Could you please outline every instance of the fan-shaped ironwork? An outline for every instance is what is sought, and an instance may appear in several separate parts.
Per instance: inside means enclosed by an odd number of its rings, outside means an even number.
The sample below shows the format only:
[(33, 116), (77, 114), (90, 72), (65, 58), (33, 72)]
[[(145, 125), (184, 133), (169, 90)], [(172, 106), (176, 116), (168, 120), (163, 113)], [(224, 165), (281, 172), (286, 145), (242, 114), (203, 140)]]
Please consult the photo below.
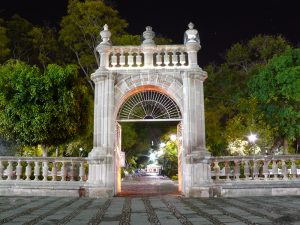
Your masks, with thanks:
[(143, 91), (133, 95), (129, 97), (123, 105), (122, 105), (118, 115), (118, 120), (146, 120), (161, 119), (159, 120), (168, 119), (181, 119), (181, 113), (176, 103), (171, 98), (166, 95), (156, 91), (148, 90), (150, 91)]

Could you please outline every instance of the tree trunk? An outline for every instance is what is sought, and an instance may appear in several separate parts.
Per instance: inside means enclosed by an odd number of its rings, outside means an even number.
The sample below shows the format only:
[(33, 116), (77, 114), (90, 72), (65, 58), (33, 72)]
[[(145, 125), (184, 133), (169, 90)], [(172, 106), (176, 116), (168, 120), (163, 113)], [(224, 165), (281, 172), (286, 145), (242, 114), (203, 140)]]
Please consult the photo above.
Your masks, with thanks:
[(48, 151), (48, 146), (43, 144), (41, 145), (42, 149), (42, 155), (43, 157), (47, 157)]
[(283, 142), (284, 154), (288, 154), (288, 142), (287, 138), (284, 138)]

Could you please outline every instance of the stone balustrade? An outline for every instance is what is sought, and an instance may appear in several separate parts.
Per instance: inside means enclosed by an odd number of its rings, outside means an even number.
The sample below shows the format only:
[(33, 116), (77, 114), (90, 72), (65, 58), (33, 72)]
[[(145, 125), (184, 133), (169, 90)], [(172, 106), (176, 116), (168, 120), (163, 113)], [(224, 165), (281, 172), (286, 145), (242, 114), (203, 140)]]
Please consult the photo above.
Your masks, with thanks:
[(146, 50), (141, 46), (114, 46), (109, 49), (107, 53), (110, 56), (106, 58), (109, 61), (104, 64), (108, 65), (108, 69), (136, 69), (148, 67), (157, 68), (174, 68), (179, 67), (181, 68), (189, 66), (188, 58), (188, 54), (185, 45), (159, 45)]
[(88, 164), (84, 158), (70, 157), (63, 158), (55, 157), (8, 157), (0, 156), (0, 181), (46, 181), (86, 181), (87, 177), (86, 168), (87, 168), (86, 164)]
[(263, 156), (247, 156), (246, 157), (236, 156), (212, 157), (211, 160), (211, 175), (215, 182), (222, 181), (233, 181), (266, 180), (270, 181), (289, 180), (300, 180), (300, 155), (269, 155)]

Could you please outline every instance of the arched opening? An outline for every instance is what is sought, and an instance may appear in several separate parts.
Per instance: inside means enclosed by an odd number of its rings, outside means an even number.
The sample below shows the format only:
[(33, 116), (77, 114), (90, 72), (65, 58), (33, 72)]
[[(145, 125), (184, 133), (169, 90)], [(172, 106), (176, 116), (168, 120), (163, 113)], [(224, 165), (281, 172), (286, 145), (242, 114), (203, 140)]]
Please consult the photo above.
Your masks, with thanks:
[[(132, 93), (127, 95), (120, 106), (117, 115), (117, 124), (116, 146), (115, 150), (116, 154), (115, 160), (116, 178), (116, 193), (121, 195), (126, 194), (135, 194), (139, 195), (156, 194), (173, 194), (181, 192), (182, 188), (182, 181), (181, 177), (182, 173), (181, 158), (182, 151), (181, 124), (182, 115), (178, 105), (168, 94), (153, 88), (148, 89), (144, 87), (138, 91), (134, 90)], [(131, 166), (127, 159), (133, 154), (128, 149), (124, 149), (124, 145), (121, 144), (123, 140), (121, 142), (122, 137), (128, 142), (127, 138), (132, 138), (125, 135), (129, 127), (134, 127), (140, 137), (145, 139), (140, 142), (144, 142), (148, 143), (141, 146), (145, 149), (135, 150), (139, 147), (132, 147), (136, 153), (135, 157), (137, 165), (133, 168), (128, 168)], [(164, 135), (171, 132), (174, 133), (170, 141), (167, 142), (168, 146), (161, 146), (162, 142), (160, 138)], [(171, 153), (165, 151), (172, 151), (172, 161), (165, 156)], [(173, 161), (177, 160), (175, 166)], [(176, 155), (176, 159), (174, 157), (174, 152)], [(173, 173), (175, 168), (176, 174)], [(122, 127), (126, 128), (123, 131)]]
[(118, 120), (137, 120), (158, 119), (181, 119), (181, 113), (177, 105), (174, 100), (165, 94), (154, 90), (144, 90), (133, 95), (127, 98), (125, 102), (122, 105), (119, 111), (118, 116)]

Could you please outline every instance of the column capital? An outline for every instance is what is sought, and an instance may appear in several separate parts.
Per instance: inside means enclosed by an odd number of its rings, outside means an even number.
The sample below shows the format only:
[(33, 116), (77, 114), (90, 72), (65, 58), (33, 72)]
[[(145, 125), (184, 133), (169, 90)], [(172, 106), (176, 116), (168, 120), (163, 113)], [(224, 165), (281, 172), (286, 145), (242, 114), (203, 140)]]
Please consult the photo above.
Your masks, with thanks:
[(91, 78), (94, 82), (95, 83), (102, 81), (106, 79), (110, 79), (114, 80), (115, 78), (115, 73), (113, 73), (110, 71), (106, 69), (100, 68), (95, 71), (95, 72), (91, 74)]
[(207, 72), (202, 70), (200, 67), (198, 68), (192, 69), (188, 71), (183, 72), (182, 75), (183, 79), (189, 78), (192, 79), (198, 79), (204, 81), (207, 77)]

